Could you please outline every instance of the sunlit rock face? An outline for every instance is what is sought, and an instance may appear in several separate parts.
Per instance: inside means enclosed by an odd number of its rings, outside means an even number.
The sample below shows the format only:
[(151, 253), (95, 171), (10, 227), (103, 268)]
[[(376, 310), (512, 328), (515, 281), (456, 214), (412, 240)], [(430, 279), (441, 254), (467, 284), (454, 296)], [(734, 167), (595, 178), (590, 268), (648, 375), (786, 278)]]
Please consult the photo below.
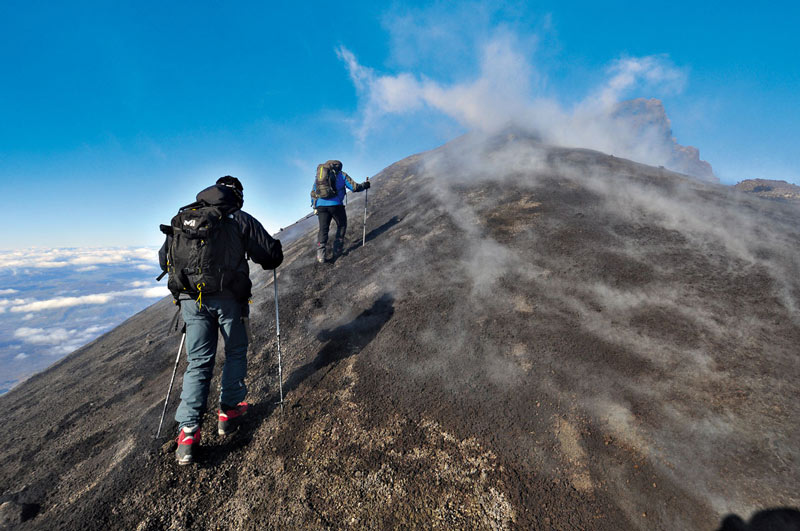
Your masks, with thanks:
[(672, 170), (689, 175), (707, 181), (718, 182), (710, 164), (700, 158), (698, 149), (692, 146), (684, 146), (678, 143), (672, 132), (672, 126), (661, 101), (654, 98), (649, 99), (639, 98), (619, 103), (612, 116), (627, 123), (635, 133), (634, 138), (649, 138), (656, 145), (661, 145), (663, 152), (659, 154), (663, 161), (662, 165)]

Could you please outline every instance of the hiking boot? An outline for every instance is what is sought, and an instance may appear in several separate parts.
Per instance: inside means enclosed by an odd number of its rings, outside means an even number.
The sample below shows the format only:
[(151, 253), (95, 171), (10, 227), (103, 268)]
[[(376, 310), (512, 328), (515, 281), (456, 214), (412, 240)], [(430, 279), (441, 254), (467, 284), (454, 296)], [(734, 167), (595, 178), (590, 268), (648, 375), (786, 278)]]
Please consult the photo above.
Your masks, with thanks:
[(200, 431), (199, 426), (192, 426), (190, 427), (183, 427), (179, 432), (177, 440), (176, 460), (179, 465), (187, 465), (193, 463), (193, 448), (199, 444), (200, 438)]
[(236, 431), (243, 417), (247, 412), (249, 405), (245, 402), (240, 402), (237, 406), (233, 407), (221, 405), (218, 414), (218, 435), (228, 435)]
[(324, 263), (325, 259), (325, 245), (319, 244), (317, 244), (316, 258), (319, 263)]

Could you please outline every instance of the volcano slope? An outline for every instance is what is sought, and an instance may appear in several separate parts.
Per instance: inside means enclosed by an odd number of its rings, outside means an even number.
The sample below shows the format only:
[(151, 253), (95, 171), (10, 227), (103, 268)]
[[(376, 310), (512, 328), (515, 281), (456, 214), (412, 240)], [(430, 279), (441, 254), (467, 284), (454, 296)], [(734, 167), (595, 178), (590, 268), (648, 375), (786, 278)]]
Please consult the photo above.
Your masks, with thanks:
[(166, 438), (153, 440), (180, 337), (169, 326), (174, 311), (169, 299), (158, 303), (0, 398), (7, 425), (0, 435), (0, 522), (23, 529), (193, 529), (338, 528), (714, 529), (729, 511), (746, 517), (758, 509), (800, 504), (800, 402), (798, 394), (798, 347), (800, 343), (797, 209), (592, 151), (548, 147), (509, 134), (487, 140), (469, 136), (389, 166), (373, 179), (366, 246), (355, 240), (364, 194), (350, 201), (351, 245), (334, 263), (315, 264), (313, 218), (283, 233), (286, 258), (278, 273), (286, 412), (276, 409), (278, 389), (272, 273), (256, 271), (249, 384), (252, 414), (235, 436), (217, 437), (212, 414), (207, 416), (198, 464), (179, 468), (172, 457), (176, 392), (170, 405)]

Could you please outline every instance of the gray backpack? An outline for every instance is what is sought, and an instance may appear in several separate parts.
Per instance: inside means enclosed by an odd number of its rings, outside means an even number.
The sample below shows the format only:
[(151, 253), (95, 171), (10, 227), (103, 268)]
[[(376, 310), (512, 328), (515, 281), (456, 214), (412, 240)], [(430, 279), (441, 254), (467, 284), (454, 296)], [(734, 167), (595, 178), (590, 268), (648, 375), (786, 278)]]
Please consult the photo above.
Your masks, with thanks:
[(318, 165), (315, 178), (315, 183), (311, 193), (312, 199), (322, 198), (327, 199), (333, 198), (337, 195), (336, 182), (338, 174), (342, 169), (342, 163), (337, 160), (330, 160), (322, 164)]

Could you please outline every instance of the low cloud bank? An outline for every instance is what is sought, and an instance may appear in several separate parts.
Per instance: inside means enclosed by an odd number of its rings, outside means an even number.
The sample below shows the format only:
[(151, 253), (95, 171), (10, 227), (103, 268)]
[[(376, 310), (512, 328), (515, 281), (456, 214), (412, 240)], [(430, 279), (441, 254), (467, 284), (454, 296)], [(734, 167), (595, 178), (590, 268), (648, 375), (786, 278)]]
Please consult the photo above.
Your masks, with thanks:
[[(15, 251), (0, 251), (0, 274), (5, 274), (5, 281), (17, 287), (0, 289), (0, 305), (0, 313), (27, 313), (89, 305), (105, 305), (121, 297), (159, 298), (170, 294), (164, 285), (158, 285), (153, 281), (138, 280), (125, 283), (132, 289), (110, 291), (98, 293), (86, 293), (87, 289), (79, 287), (85, 283), (80, 279), (105, 278), (105, 274), (98, 272), (101, 267), (112, 268), (109, 272), (118, 275), (133, 271), (149, 271), (158, 267), (157, 249), (151, 248), (134, 248), (42, 249), (35, 248)], [(46, 270), (60, 270), (56, 275), (64, 278), (64, 286), (69, 290), (51, 288), (46, 291), (54, 292), (85, 292), (81, 294), (41, 298), (30, 297), (34, 294), (18, 287), (40, 284)], [(59, 280), (48, 280), (46, 285), (59, 286)]]
[[(0, 270), (29, 269), (44, 269), (63, 268), (77, 266), (76, 270), (91, 271), (99, 265), (122, 265), (145, 266), (149, 269), (158, 263), (157, 250), (152, 248), (122, 248), (100, 249), (95, 248), (57, 249), (42, 249), (35, 248), (26, 250), (0, 251)], [(1, 290), (0, 295), (7, 294), (8, 290)]]
[[(90, 326), (86, 328), (75, 329), (60, 327), (47, 328), (29, 327), (22, 327), (16, 330), (12, 337), (26, 344), (35, 346), (52, 347), (44, 351), (50, 355), (62, 355), (72, 352), (106, 330), (109, 326)], [(15, 359), (21, 360), (28, 357), (24, 355), (20, 358), (19, 354)]]
[(100, 305), (107, 304), (121, 297), (161, 298), (170, 294), (165, 285), (147, 288), (142, 288), (72, 297), (58, 297), (42, 300), (20, 299), (0, 299), (0, 313), (9, 312), (20, 313), (36, 312), (85, 305)]
[(164, 281), (158, 283), (155, 279), (158, 265), (156, 248), (128, 248), (48, 249), (29, 249), (0, 252), (0, 358), (9, 381), (19, 381), (48, 366), (63, 355), (69, 354), (158, 300), (170, 296)]

